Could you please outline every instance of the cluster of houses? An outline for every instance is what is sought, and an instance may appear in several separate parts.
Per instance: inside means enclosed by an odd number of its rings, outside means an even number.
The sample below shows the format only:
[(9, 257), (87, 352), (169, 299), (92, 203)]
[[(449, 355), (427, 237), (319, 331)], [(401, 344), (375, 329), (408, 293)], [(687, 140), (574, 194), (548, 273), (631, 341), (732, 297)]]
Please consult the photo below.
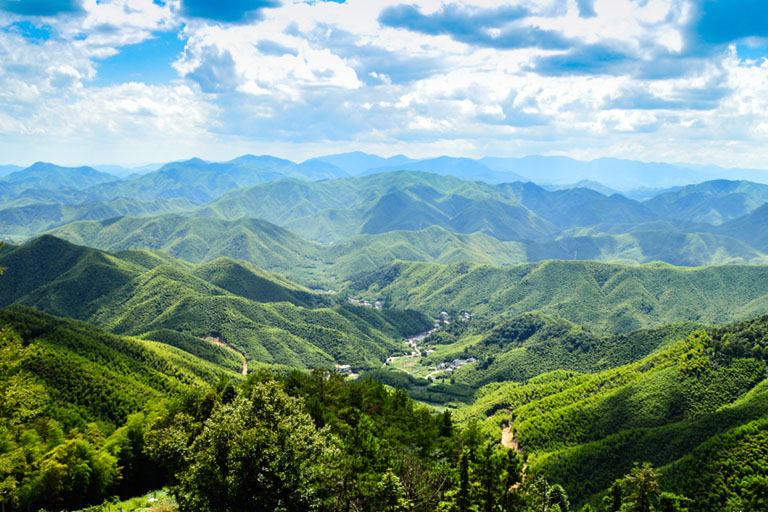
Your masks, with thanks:
[(349, 298), (349, 302), (355, 305), (359, 306), (368, 307), (372, 307), (378, 309), (382, 309), (383, 305), (381, 301), (369, 302), (371, 301)]
[(343, 376), (347, 377), (351, 379), (357, 379), (359, 376), (359, 374), (353, 372), (351, 365), (336, 365), (335, 372)]
[(467, 364), (472, 363), (477, 361), (475, 357), (471, 357), (467, 359), (455, 359), (451, 362), (447, 363), (443, 362), (438, 364), (437, 369), (445, 371), (453, 371)]

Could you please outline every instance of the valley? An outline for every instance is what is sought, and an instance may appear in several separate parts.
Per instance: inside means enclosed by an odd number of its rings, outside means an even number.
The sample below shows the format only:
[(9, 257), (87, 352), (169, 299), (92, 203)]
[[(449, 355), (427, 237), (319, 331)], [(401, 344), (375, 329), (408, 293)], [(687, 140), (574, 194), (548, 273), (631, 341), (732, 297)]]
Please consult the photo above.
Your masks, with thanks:
[[(328, 162), (297, 164), (262, 156), (216, 164), (193, 160), (168, 165), (139, 177), (112, 180), (89, 171), (38, 165), (12, 178), (30, 189), (8, 189), (8, 203), (0, 208), (0, 226), (17, 241), (0, 249), (0, 315), (7, 328), (4, 348), (22, 356), (3, 356), (0, 373), (41, 399), (2, 413), (17, 434), (0, 434), (0, 457), (23, 451), (28, 436), (41, 437), (32, 467), (14, 466), (17, 498), (35, 506), (83, 506), (103, 501), (105, 488), (126, 498), (155, 490), (153, 482), (171, 482), (172, 507), (198, 494), (195, 458), (206, 453), (205, 442), (231, 413), (250, 423), (244, 404), (290, 403), (270, 413), (304, 425), (270, 430), (286, 444), (299, 432), (321, 451), (338, 442), (346, 449), (337, 488), (324, 490), (373, 511), (378, 494), (362, 480), (387, 481), (392, 470), (416, 492), (418, 479), (455, 490), (409, 498), (423, 510), (455, 502), (464, 463), (477, 488), (489, 485), (482, 472), (493, 472), (510, 485), (497, 488), (494, 500), (536, 501), (561, 492), (583, 510), (598, 509), (617, 481), (626, 483), (639, 463), (651, 463), (659, 486), (703, 510), (716, 512), (750, 490), (749, 472), (764, 471), (758, 460), (727, 482), (713, 484), (738, 461), (753, 460), (764, 429), (768, 271), (759, 228), (768, 188), (757, 183), (719, 180), (678, 187), (639, 200), (580, 187), (544, 187), (528, 182), (509, 182), (466, 161), (451, 162), (445, 170), (469, 165), (468, 174), (426, 172), (435, 161), (391, 172), (382, 166), (355, 175)], [(82, 461), (103, 483), (76, 491), (75, 479), (48, 494), (33, 490), (52, 462), (78, 443), (90, 454)], [(22, 178), (25, 172), (33, 179), (49, 172), (52, 190)], [(734, 460), (711, 450), (726, 445)], [(498, 177), (488, 182), (463, 179), (470, 176)], [(0, 390), (12, 404), (11, 387)], [(253, 459), (271, 451), (261, 445)], [(63, 432), (50, 440), (47, 428)], [(43, 210), (45, 201), (63, 201)]]
[(768, 2), (764, 0), (0, 0), (0, 512), (768, 512), (768, 35)]

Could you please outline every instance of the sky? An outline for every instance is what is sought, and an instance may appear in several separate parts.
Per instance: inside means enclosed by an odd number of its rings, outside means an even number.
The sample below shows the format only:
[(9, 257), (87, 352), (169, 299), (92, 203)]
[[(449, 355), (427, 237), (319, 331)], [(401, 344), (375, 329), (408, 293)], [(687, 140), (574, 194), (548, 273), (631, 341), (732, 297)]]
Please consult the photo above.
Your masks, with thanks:
[(768, 169), (768, 3), (764, 0), (528, 0), (524, 1), (358, 0), (0, 0), (0, 164), (27, 165), (40, 159), (65, 165), (100, 164), (138, 165), (193, 157), (222, 161), (245, 153), (270, 154), (299, 161), (313, 156), (359, 150), (383, 155), (406, 154), (412, 157), (564, 155), (584, 160), (603, 157)]

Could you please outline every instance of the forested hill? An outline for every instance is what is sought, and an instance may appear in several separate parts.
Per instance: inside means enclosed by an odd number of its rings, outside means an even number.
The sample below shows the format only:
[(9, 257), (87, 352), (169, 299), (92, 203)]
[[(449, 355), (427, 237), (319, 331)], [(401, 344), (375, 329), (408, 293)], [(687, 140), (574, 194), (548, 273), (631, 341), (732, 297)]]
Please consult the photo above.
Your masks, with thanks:
[(402, 336), (426, 330), (433, 321), (415, 311), (383, 310), (352, 306), (330, 294), (318, 294), (254, 268), (248, 264), (227, 259), (196, 266), (162, 255), (138, 251), (127, 251), (113, 254), (74, 245), (48, 235), (0, 254), (0, 265), (8, 269), (0, 278), (0, 305), (23, 304), (54, 314), (89, 321), (118, 334), (139, 335), (154, 331), (173, 331), (197, 338), (197, 344), (209, 344), (201, 338), (217, 338), (243, 353), (249, 362), (287, 365), (300, 368), (349, 364), (358, 369), (377, 367), (393, 352), (400, 349)]
[(595, 374), (558, 371), (541, 375), (524, 383), (492, 383), (478, 391), (475, 404), (461, 411), (462, 418), (486, 417), (485, 425), (492, 433), (511, 422), (513, 432), (532, 469), (563, 483), (574, 503), (591, 500), (595, 506), (614, 480), (631, 469), (634, 463), (648, 462), (661, 469), (661, 489), (684, 494), (693, 500), (689, 511), (760, 510), (746, 506), (755, 490), (765, 488), (765, 475), (768, 471), (764, 452), (768, 420), (767, 339), (768, 317), (764, 317), (695, 333), (652, 355), (635, 363)]
[(447, 310), (456, 314), (463, 310), (485, 317), (511, 317), (528, 312), (540, 312), (555, 315), (598, 331), (625, 332), (645, 327), (683, 321), (719, 323), (756, 316), (768, 310), (768, 267), (732, 265), (696, 268), (681, 268), (659, 263), (629, 266), (583, 261), (549, 261), (541, 263), (517, 265), (505, 268), (468, 264), (441, 265), (426, 263), (397, 262), (378, 271), (359, 274), (350, 280), (350, 291), (370, 299), (381, 299), (395, 307), (412, 307), (434, 314)]

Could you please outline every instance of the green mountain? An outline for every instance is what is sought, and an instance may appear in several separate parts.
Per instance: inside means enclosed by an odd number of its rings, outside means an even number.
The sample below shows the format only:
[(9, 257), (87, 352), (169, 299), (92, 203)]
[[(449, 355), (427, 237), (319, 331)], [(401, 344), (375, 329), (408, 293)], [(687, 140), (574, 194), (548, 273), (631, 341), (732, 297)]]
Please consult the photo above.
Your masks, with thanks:
[(181, 212), (193, 209), (195, 205), (186, 199), (157, 199), (150, 201), (137, 201), (120, 198), (115, 200), (75, 205), (58, 203), (52, 204), (35, 202), (31, 204), (18, 205), (21, 201), (17, 200), (11, 205), (0, 205), (0, 233), (8, 235), (21, 235), (32, 236), (59, 226), (80, 220), (99, 219), (106, 219), (127, 216), (139, 217), (169, 213)]
[[(440, 352), (426, 358), (425, 363), (435, 367), (441, 362), (473, 357), (478, 362), (460, 367), (451, 373), (451, 377), (457, 382), (476, 388), (489, 383), (510, 381), (523, 382), (548, 372), (562, 370), (594, 373), (637, 361), (703, 327), (697, 323), (667, 324), (657, 328), (640, 330), (618, 335), (608, 335), (595, 333), (586, 326), (582, 326), (557, 317), (531, 313), (487, 325), (483, 322), (460, 322), (448, 332), (457, 336), (452, 344), (441, 348)], [(426, 342), (446, 343), (446, 336), (435, 336)]]
[(344, 172), (331, 166), (321, 168), (303, 167), (290, 161), (268, 156), (245, 155), (227, 162), (208, 162), (197, 158), (184, 161), (166, 164), (158, 170), (129, 179), (99, 186), (92, 187), (85, 192), (88, 202), (124, 197), (143, 200), (183, 198), (199, 205), (217, 198), (231, 190), (286, 178), (311, 179), (324, 179), (345, 176)]
[(364, 174), (369, 174), (403, 170), (426, 172), (455, 177), (465, 180), (476, 181), (482, 181), (490, 183), (500, 183), (518, 181), (526, 181), (526, 179), (510, 170), (498, 171), (490, 168), (480, 161), (467, 158), (457, 158), (442, 156), (436, 158), (397, 163), (368, 169)]
[(261, 218), (285, 227), (304, 237), (324, 242), (338, 242), (360, 233), (372, 234), (400, 230), (420, 230), (435, 225), (460, 233), (484, 232), (502, 240), (523, 240), (553, 235), (557, 228), (520, 205), (516, 199), (490, 185), (463, 181), (454, 177), (418, 172), (401, 171), (312, 183), (290, 182), (275, 182), (232, 192), (198, 210), (194, 215), (230, 218), (246, 217)]
[(444, 263), (470, 262), (501, 266), (554, 259), (571, 260), (591, 260), (623, 263), (665, 261), (675, 265), (696, 266), (715, 264), (765, 264), (768, 257), (741, 241), (722, 235), (708, 233), (636, 232), (614, 235), (568, 236), (524, 242), (504, 242), (484, 233), (460, 234), (435, 226), (420, 230), (389, 231), (373, 235), (361, 234), (339, 244), (322, 245), (309, 242), (274, 224), (245, 218), (229, 221), (207, 218), (187, 218), (176, 214), (145, 218), (127, 218), (77, 222), (52, 230), (52, 234), (70, 241), (106, 250), (141, 249), (160, 250), (194, 263), (209, 261), (221, 257), (231, 257), (247, 261), (267, 270), (286, 274), (305, 283), (327, 283), (331, 276), (348, 277), (356, 273), (376, 270), (396, 260)]
[(720, 233), (724, 233), (744, 241), (759, 250), (765, 251), (768, 250), (768, 235), (765, 230), (766, 222), (768, 222), (768, 203), (744, 216), (730, 221), (721, 225), (716, 228), (716, 232)]
[(745, 215), (768, 202), (768, 185), (744, 181), (715, 180), (693, 185), (689, 185), (677, 190), (661, 194), (643, 203), (647, 207), (661, 217), (710, 224), (716, 226)]
[(662, 217), (649, 209), (644, 205), (618, 194), (607, 196), (588, 188), (573, 188), (549, 191), (532, 183), (515, 183), (498, 185), (497, 188), (506, 196), (514, 199), (538, 215), (562, 229), (566, 229), (581, 226), (592, 226), (605, 223), (612, 224), (640, 224), (650, 222)]
[(661, 261), (678, 266), (695, 266), (737, 264), (768, 264), (768, 256), (745, 242), (726, 235), (703, 232), (687, 233), (653, 230), (655, 231), (637, 231), (616, 235), (595, 234), (584, 236), (565, 236), (550, 240), (540, 240), (526, 244), (526, 261), (534, 262), (552, 259), (569, 260), (587, 260), (628, 263), (646, 263)]
[(45, 406), (45, 414), (63, 422), (67, 427), (84, 426), (86, 422), (103, 421), (117, 425), (122, 424), (128, 415), (143, 410), (148, 402), (179, 393), (188, 386), (214, 382), (222, 372), (233, 378), (237, 372), (225, 370), (228, 355), (199, 357), (165, 343), (115, 335), (84, 322), (54, 317), (26, 307), (12, 306), (0, 309), (0, 325), (11, 328), (29, 349), (21, 365), (45, 391), (50, 400)]
[(661, 470), (661, 489), (684, 494), (693, 499), (690, 510), (717, 511), (739, 506), (740, 500), (747, 495), (748, 480), (755, 474), (764, 474), (768, 470), (762, 453), (767, 423), (768, 387), (765, 356), (768, 316), (762, 318), (694, 334), (635, 363), (591, 375), (560, 371), (542, 375), (522, 383), (490, 384), (478, 392), (476, 402), (461, 413), (463, 417), (487, 416), (486, 426), (492, 430), (512, 420), (515, 438), (526, 455), (529, 466), (550, 479), (564, 484), (572, 503), (595, 502), (614, 480), (629, 472), (635, 462), (650, 462)]
[(338, 362), (360, 368), (378, 367), (391, 352), (401, 349), (402, 336), (425, 330), (433, 323), (429, 318), (414, 312), (354, 307), (326, 295), (320, 295), (232, 260), (221, 260), (197, 267), (150, 254), (132, 252), (113, 254), (74, 245), (50, 236), (45, 236), (3, 253), (0, 262), (7, 270), (1, 277), (0, 305), (23, 304), (54, 314), (88, 321), (117, 333), (136, 336), (160, 330), (172, 330), (198, 338), (199, 344), (208, 344), (202, 338), (216, 338), (244, 354), (249, 361), (299, 367), (328, 366)]
[(371, 299), (385, 299), (391, 306), (415, 308), (436, 315), (443, 310), (456, 313), (463, 310), (489, 318), (507, 315), (511, 317), (530, 312), (554, 315), (581, 325), (588, 325), (596, 331), (624, 333), (634, 330), (683, 321), (722, 323), (758, 315), (768, 310), (768, 267), (731, 265), (713, 267), (681, 268), (659, 263), (630, 266), (584, 261), (546, 261), (541, 263), (516, 265), (506, 268), (474, 264), (455, 264), (446, 266), (428, 263), (397, 262), (378, 271), (360, 274), (350, 279), (350, 292)]
[(28, 167), (14, 172), (0, 179), (4, 183), (12, 184), (20, 190), (33, 188), (44, 189), (70, 188), (80, 190), (96, 185), (117, 181), (117, 177), (94, 169), (90, 167), (81, 167), (71, 168), (43, 162), (38, 162)]
[(161, 250), (174, 257), (195, 263), (208, 262), (223, 256), (251, 262), (259, 267), (274, 271), (285, 272), (298, 267), (302, 269), (318, 264), (321, 246), (306, 241), (284, 229), (264, 221), (253, 219), (241, 219), (234, 221), (225, 221), (209, 218), (189, 218), (173, 214), (144, 218), (127, 217), (97, 221), (81, 221), (50, 231), (56, 236), (75, 243), (112, 251), (131, 249)]

